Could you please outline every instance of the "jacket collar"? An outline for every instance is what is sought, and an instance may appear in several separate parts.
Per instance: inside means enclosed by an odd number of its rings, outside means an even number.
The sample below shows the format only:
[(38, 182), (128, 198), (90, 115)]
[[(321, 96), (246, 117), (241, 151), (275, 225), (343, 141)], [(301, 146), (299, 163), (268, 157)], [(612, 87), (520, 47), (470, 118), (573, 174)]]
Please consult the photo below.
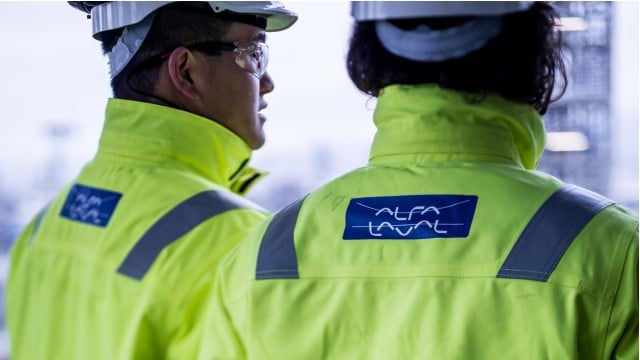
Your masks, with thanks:
[(251, 156), (251, 149), (242, 139), (224, 127), (213, 121), (195, 114), (172, 108), (149, 103), (111, 98), (108, 103), (106, 111), (106, 119), (100, 141), (98, 154), (109, 154), (123, 156), (170, 166), (189, 168), (216, 183), (237, 192), (245, 192), (249, 186), (236, 183), (241, 179), (246, 181), (249, 177), (253, 181), (262, 174), (246, 166)]
[(447, 90), (431, 84), (421, 85), (393, 85), (384, 88), (379, 96), (374, 116), (374, 121), (378, 129), (371, 149), (370, 162), (396, 161), (398, 156), (419, 155), (429, 161), (438, 161), (438, 159), (478, 159), (484, 157), (488, 159), (516, 162), (528, 170), (536, 167), (543, 152), (546, 139), (542, 118), (532, 106), (506, 100), (496, 95), (489, 95), (480, 102), (470, 101), (465, 93)]

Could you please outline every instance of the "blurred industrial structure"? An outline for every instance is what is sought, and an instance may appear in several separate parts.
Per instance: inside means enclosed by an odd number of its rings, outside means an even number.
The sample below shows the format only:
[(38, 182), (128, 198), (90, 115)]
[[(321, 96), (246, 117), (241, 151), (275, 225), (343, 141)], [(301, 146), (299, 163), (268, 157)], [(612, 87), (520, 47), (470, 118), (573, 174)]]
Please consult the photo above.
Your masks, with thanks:
[(561, 28), (564, 42), (568, 76), (568, 86), (566, 92), (560, 101), (551, 106), (544, 118), (546, 127), (549, 134), (547, 146), (543, 155), (539, 169), (552, 174), (568, 182), (584, 186), (604, 194), (609, 193), (611, 154), (611, 113), (610, 109), (611, 77), (611, 32), (612, 2), (553, 2), (563, 19)]

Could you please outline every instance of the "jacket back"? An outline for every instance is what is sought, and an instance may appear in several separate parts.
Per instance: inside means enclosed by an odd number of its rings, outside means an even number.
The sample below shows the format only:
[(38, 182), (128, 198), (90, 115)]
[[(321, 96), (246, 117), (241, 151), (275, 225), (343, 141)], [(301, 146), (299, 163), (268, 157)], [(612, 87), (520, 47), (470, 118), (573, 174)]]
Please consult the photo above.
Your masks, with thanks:
[[(207, 322), (208, 358), (303, 359), (581, 359), (635, 358), (638, 354), (637, 329), (638, 218), (634, 214), (597, 196), (600, 210), (561, 247), (549, 239), (563, 236), (572, 226), (571, 214), (553, 211), (536, 222), (541, 229), (558, 229), (533, 238), (528, 247), (517, 247), (518, 239), (554, 193), (565, 186), (560, 180), (533, 170), (545, 144), (541, 120), (531, 108), (490, 97), (481, 103), (468, 102), (462, 95), (428, 86), (391, 86), (379, 98), (375, 118), (378, 128), (369, 164), (334, 180), (278, 214), (222, 263), (217, 289), (218, 293)], [(542, 259), (540, 271), (512, 267), (508, 257)]]
[(235, 245), (238, 239), (267, 215), (261, 209), (231, 191), (231, 176), (242, 167), (251, 152), (240, 139), (212, 121), (180, 111), (155, 105), (111, 99), (98, 153), (25, 230), (12, 248), (7, 295), (7, 316), (13, 359), (178, 359), (193, 358), (201, 336), (201, 316), (213, 280), (215, 267), (222, 255)]

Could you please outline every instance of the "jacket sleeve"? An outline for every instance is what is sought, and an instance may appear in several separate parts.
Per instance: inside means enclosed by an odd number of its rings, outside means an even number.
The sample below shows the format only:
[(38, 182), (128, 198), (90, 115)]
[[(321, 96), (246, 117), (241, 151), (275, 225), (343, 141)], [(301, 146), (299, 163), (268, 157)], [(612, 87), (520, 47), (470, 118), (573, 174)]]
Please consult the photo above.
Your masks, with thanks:
[[(236, 350), (238, 346), (232, 342), (234, 329), (223, 310), (217, 307), (225, 305), (221, 301), (226, 298), (224, 294), (224, 286), (228, 283), (233, 291), (240, 287), (237, 281), (229, 281), (220, 272), (226, 269), (222, 264), (226, 263), (228, 258), (234, 255), (243, 242), (266, 216), (261, 212), (249, 210), (244, 213), (246, 219), (240, 218), (233, 228), (242, 230), (235, 230), (233, 234), (221, 237), (220, 252), (210, 254), (211, 260), (206, 266), (202, 266), (200, 271), (194, 274), (195, 284), (189, 294), (184, 297), (187, 302), (178, 309), (177, 324), (178, 330), (171, 339), (171, 354), (170, 359), (197, 359), (201, 349), (213, 349), (217, 355), (220, 343), (227, 345), (226, 340), (232, 343), (224, 354), (230, 354), (229, 358), (237, 359), (242, 358)], [(229, 225), (230, 218), (225, 218), (226, 224)], [(205, 240), (207, 232), (203, 230)], [(210, 331), (215, 333), (209, 335)]]
[(620, 333), (618, 340), (613, 353), (610, 358), (622, 360), (637, 360), (639, 356), (638, 329), (638, 305), (639, 301), (638, 294), (638, 250), (638, 227), (636, 226), (626, 258), (618, 290), (616, 293), (611, 318), (611, 323), (616, 324), (620, 324), (621, 330), (610, 329), (610, 332)]
[(27, 261), (29, 246), (34, 237), (45, 210), (44, 210), (28, 224), (12, 245), (10, 253), (8, 274), (6, 291), (3, 299), (8, 331), (11, 336), (13, 351), (13, 355), (16, 359), (25, 354), (19, 354), (18, 351), (28, 349), (25, 343), (33, 339), (26, 339), (24, 324), (25, 322), (23, 315), (25, 314), (23, 301), (27, 287), (28, 286), (24, 283), (29, 265)]
[(211, 300), (211, 295), (213, 292), (211, 288), (212, 282), (210, 276), (203, 276), (204, 279), (209, 281), (202, 281), (184, 298), (188, 300), (176, 308), (172, 309), (173, 314), (170, 318), (174, 319), (177, 330), (170, 337), (167, 347), (167, 359), (194, 359), (198, 351), (204, 326), (203, 322), (204, 314)]
[(204, 337), (201, 343), (198, 360), (245, 359), (250, 356), (250, 348), (251, 336), (250, 329), (247, 325), (247, 310), (249, 306), (251, 289), (255, 276), (256, 261), (258, 249), (263, 235), (269, 222), (269, 218), (256, 228), (231, 251), (223, 259), (217, 269), (211, 299), (205, 316), (204, 327)]
[(199, 357), (200, 360), (229, 359), (247, 359), (245, 347), (241, 339), (240, 334), (232, 318), (231, 312), (239, 310), (243, 311), (246, 307), (241, 304), (246, 298), (228, 299), (229, 295), (227, 293), (223, 270), (221, 269), (215, 282), (214, 293), (205, 318), (204, 325), (205, 323), (204, 337), (201, 343)]

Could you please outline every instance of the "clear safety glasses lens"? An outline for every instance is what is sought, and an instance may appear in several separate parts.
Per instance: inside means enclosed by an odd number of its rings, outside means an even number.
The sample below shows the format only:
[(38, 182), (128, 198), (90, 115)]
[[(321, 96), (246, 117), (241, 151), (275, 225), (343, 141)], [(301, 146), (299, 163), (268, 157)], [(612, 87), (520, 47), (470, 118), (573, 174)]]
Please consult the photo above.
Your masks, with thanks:
[(265, 43), (259, 42), (248, 42), (246, 43), (234, 43), (235, 47), (234, 51), (236, 64), (241, 68), (259, 78), (260, 78), (265, 74), (269, 58), (269, 48)]
[(212, 56), (220, 55), (220, 51), (233, 52), (236, 64), (241, 68), (259, 78), (265, 74), (269, 58), (269, 48), (265, 43), (256, 41), (250, 41), (248, 42), (236, 42), (232, 43), (216, 42), (206, 42), (198, 43), (187, 46), (189, 49), (200, 51)]

